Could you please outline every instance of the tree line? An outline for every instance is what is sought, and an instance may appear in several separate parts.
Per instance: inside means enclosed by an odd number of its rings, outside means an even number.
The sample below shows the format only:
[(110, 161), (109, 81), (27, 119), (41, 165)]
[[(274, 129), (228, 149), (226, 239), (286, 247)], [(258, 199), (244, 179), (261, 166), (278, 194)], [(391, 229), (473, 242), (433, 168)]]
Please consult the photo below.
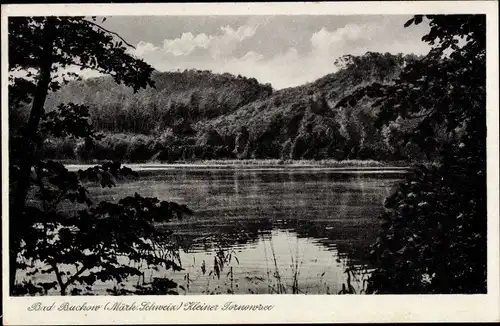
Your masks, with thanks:
[[(274, 92), (269, 85), (262, 85), (252, 79), (193, 70), (173, 73), (152, 73), (156, 87), (133, 93), (132, 89), (117, 84), (109, 78), (97, 78), (69, 84), (49, 97), (48, 107), (57, 112), (57, 102), (72, 98), (76, 103), (88, 106), (92, 124), (103, 137), (90, 149), (83, 141), (70, 138), (49, 138), (41, 148), (43, 156), (76, 161), (101, 160), (122, 160), (128, 162), (191, 160), (202, 159), (268, 158), (279, 159), (372, 159), (386, 161), (431, 161), (438, 155), (439, 149), (452, 141), (453, 135), (443, 133), (440, 125), (434, 126), (432, 132), (437, 142), (423, 149), (414, 141), (405, 142), (403, 138), (419, 123), (419, 118), (401, 116), (385, 123), (378, 129), (376, 125), (378, 110), (372, 98), (366, 97), (350, 106), (337, 106), (338, 101), (369, 83), (391, 84), (407, 65), (422, 58), (410, 55), (369, 52), (360, 56), (345, 56), (337, 60), (338, 72), (327, 75), (310, 84)], [(11, 114), (12, 125), (19, 125), (19, 115)]]

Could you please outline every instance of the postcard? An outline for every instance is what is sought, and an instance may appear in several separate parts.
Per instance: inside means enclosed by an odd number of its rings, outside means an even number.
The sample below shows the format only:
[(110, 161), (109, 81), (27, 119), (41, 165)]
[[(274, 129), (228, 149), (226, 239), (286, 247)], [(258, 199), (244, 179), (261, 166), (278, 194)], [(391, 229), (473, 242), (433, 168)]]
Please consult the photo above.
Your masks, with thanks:
[(499, 262), (498, 30), (497, 1), (423, 2), (363, 2), (2, 5), (2, 187), (3, 319), (6, 325), (203, 323), (500, 321)]

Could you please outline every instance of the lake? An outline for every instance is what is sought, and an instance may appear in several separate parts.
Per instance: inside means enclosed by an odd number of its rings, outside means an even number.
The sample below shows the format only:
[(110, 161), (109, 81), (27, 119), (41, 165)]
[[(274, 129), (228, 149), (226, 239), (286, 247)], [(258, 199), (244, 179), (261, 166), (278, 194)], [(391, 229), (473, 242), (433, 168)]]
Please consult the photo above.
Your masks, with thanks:
[[(362, 292), (371, 267), (367, 258), (368, 248), (376, 239), (380, 221), (378, 217), (384, 210), (383, 203), (393, 187), (403, 180), (406, 168), (394, 168), (252, 167), (147, 165), (132, 167), (139, 171), (139, 178), (120, 180), (114, 188), (89, 187), (93, 199), (113, 201), (135, 193), (187, 205), (195, 214), (157, 227), (173, 229), (181, 246), (179, 254), (184, 270), (179, 272), (146, 270), (142, 279), (137, 277), (129, 279), (125, 286), (151, 281), (155, 277), (169, 277), (180, 285), (179, 294), (261, 294), (284, 293), (315, 294), (337, 294), (348, 281), (357, 293)], [(227, 257), (222, 270), (217, 273), (214, 267), (214, 259), (221, 250)], [(96, 294), (105, 295), (110, 284), (97, 284), (92, 289)], [(68, 166), (71, 171), (85, 166)]]
[[(375, 241), (379, 227), (378, 217), (384, 210), (383, 203), (393, 187), (403, 178), (404, 169), (267, 168), (193, 167), (188, 166), (164, 167), (139, 168), (140, 179), (119, 182), (117, 187), (109, 189), (93, 189), (96, 199), (116, 200), (136, 192), (142, 195), (185, 204), (195, 212), (193, 216), (171, 223), (167, 227), (175, 230), (182, 243), (181, 260), (185, 270), (181, 272), (152, 272), (144, 277), (167, 276), (171, 277), (184, 287), (181, 294), (258, 293), (290, 293), (296, 288), (296, 292), (313, 294), (338, 293), (347, 279), (347, 269), (356, 270), (350, 281), (358, 292), (363, 286), (362, 270), (369, 269), (366, 248)], [(215, 255), (219, 245), (229, 250), (233, 257), (220, 274), (220, 278), (211, 272)]]

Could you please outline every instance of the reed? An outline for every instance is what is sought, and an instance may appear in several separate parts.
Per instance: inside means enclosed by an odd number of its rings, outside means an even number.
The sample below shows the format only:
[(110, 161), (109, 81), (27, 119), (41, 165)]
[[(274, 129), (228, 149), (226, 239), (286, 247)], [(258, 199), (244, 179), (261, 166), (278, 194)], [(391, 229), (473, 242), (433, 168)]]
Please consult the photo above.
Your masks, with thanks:
[(336, 160), (332, 159), (314, 160), (294, 160), (272, 159), (215, 159), (213, 160), (205, 160), (187, 161), (183, 162), (179, 161), (175, 163), (179, 163), (209, 165), (225, 165), (230, 166), (234, 165), (239, 166), (243, 166), (247, 165), (252, 166), (278, 166), (282, 165), (289, 166), (318, 166), (341, 167), (378, 167), (387, 166), (388, 163), (372, 160)]

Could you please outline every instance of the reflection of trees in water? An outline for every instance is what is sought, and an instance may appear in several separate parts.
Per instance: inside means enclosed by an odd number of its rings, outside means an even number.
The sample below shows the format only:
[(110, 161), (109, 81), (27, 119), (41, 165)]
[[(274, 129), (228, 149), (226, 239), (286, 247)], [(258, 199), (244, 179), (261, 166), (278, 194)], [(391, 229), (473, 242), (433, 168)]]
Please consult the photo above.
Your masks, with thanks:
[(391, 183), (395, 183), (400, 174), (363, 174), (341, 173), (329, 171), (288, 170), (258, 171), (223, 169), (225, 170), (197, 170), (165, 171), (152, 177), (155, 182), (172, 185), (172, 192), (180, 197), (190, 198), (190, 202), (197, 214), (194, 219), (172, 226), (184, 251), (209, 251), (222, 247), (246, 247), (255, 245), (260, 236), (269, 237), (272, 229), (285, 229), (295, 232), (299, 238), (310, 238), (313, 242), (339, 252), (340, 257), (356, 264), (368, 262), (366, 252), (369, 245), (374, 242), (378, 228), (378, 216), (383, 210), (383, 201)]
[(365, 248), (375, 240), (378, 223), (377, 216), (383, 211), (384, 186), (380, 186), (381, 179), (390, 180), (393, 176), (384, 174), (377, 177), (364, 175), (301, 171), (261, 171), (216, 170), (212, 171), (192, 171), (184, 177), (190, 180), (203, 180), (205, 200), (215, 205), (201, 207), (195, 220), (175, 227), (174, 232), (178, 234), (183, 248), (187, 250), (209, 250), (215, 246), (231, 247), (236, 246), (247, 246), (256, 242), (260, 234), (269, 234), (273, 228), (282, 228), (295, 231), (299, 237), (307, 237), (329, 248), (335, 248), (341, 256), (350, 257), (356, 261), (366, 261)]
[(307, 238), (311, 239), (316, 243), (320, 244), (331, 250), (336, 250), (340, 258), (344, 258), (349, 262), (356, 264), (368, 264), (368, 246), (375, 240), (378, 230), (378, 224), (358, 226), (360, 225), (345, 225), (345, 223), (326, 222), (322, 221), (320, 222), (301, 220), (288, 220), (275, 223), (275, 227), (292, 231), (296, 233), (298, 238)]
[(295, 232), (298, 238), (309, 238), (313, 242), (332, 250), (337, 251), (340, 258), (344, 258), (356, 264), (367, 264), (367, 249), (376, 237), (378, 226), (377, 222), (370, 225), (345, 224), (345, 221), (335, 222), (298, 220), (294, 219), (281, 219), (273, 220), (266, 218), (248, 220), (230, 220), (223, 223), (216, 223), (209, 221), (188, 225), (179, 224), (172, 227), (182, 249), (187, 252), (200, 251), (210, 251), (216, 248), (247, 248), (253, 246), (260, 238), (269, 239), (272, 229), (280, 229)]
[(269, 237), (273, 226), (270, 220), (266, 218), (261, 219), (243, 220), (235, 219), (221, 222), (207, 221), (187, 225), (183, 224), (176, 225), (170, 227), (174, 232), (181, 247), (185, 252), (200, 251), (210, 251), (216, 248), (223, 248), (246, 247), (251, 246), (257, 242), (260, 236)]
[[(195, 211), (196, 215), (180, 222), (169, 225), (167, 229), (173, 229), (183, 252), (208, 252), (213, 255), (221, 248), (248, 249), (262, 244), (257, 243), (261, 237), (270, 240), (272, 229), (282, 229), (290, 231), (291, 235), (307, 239), (308, 244), (331, 249), (333, 258), (338, 254), (344, 268), (356, 268), (367, 263), (367, 248), (375, 240), (378, 229), (378, 215), (383, 209), (383, 200), (386, 196), (391, 184), (397, 181), (394, 175), (386, 174), (375, 175), (345, 174), (322, 171), (321, 172), (284, 170), (280, 171), (217, 170), (207, 171), (180, 170), (144, 172), (140, 182), (133, 185), (149, 195), (185, 202)], [(132, 191), (130, 187), (123, 187), (121, 191)], [(262, 257), (255, 257), (258, 262), (266, 258)], [(349, 275), (346, 269), (345, 282)], [(104, 196), (111, 196), (107, 191)]]

